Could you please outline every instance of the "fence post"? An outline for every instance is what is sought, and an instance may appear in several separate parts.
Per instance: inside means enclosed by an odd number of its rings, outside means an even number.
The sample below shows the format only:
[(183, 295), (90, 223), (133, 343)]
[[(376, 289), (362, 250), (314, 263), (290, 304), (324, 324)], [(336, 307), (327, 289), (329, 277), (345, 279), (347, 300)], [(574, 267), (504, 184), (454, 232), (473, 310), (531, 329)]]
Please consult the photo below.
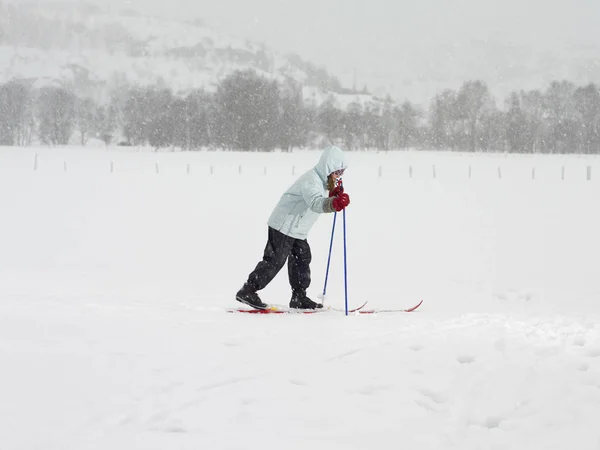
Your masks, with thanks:
[(34, 168), (33, 166), (34, 171), (37, 171), (38, 163), (38, 155), (39, 154), (35, 153), (34, 158)]
[(155, 167), (156, 167), (156, 173), (159, 174), (159, 164), (157, 160)]
[(535, 167), (533, 168), (532, 169), (532, 180), (536, 179), (535, 178), (535, 175), (536, 171)]
[(587, 180), (590, 181), (592, 177), (592, 168), (591, 166), (587, 166)]
[(110, 172), (113, 173), (114, 171), (114, 161), (111, 161), (110, 164)]
[(502, 179), (501, 169), (499, 165), (498, 167), (498, 178), (501, 179)]
[(435, 165), (432, 165), (432, 171), (434, 180), (436, 177), (436, 169)]
[(561, 180), (564, 180), (565, 178), (565, 168), (566, 167), (562, 166), (561, 176)]
[(471, 165), (469, 165), (468, 174), (469, 179), (473, 178), (472, 177), (472, 169)]

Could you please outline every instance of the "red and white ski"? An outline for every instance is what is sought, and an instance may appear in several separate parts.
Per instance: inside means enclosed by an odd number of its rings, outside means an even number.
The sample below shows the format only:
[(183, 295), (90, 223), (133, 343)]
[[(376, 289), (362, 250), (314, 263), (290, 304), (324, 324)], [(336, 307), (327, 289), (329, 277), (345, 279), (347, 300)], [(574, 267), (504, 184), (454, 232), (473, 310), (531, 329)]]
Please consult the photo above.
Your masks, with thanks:
[(407, 309), (381, 309), (363, 310), (355, 311), (359, 314), (366, 314), (389, 313), (406, 313), (413, 312), (419, 308), (423, 302), (423, 300), (422, 299), (419, 303), (412, 307)]
[[(329, 307), (327, 306), (321, 309), (297, 309), (276, 305), (270, 305), (265, 309), (257, 309), (235, 308), (227, 309), (227, 312), (234, 313), (264, 314), (314, 314), (330, 312), (340, 312), (345, 313), (345, 310)], [(360, 306), (348, 311), (348, 313), (355, 313), (360, 311), (368, 303), (366, 302)]]
[[(266, 314), (315, 314), (331, 312), (345, 313), (345, 310), (336, 308), (328, 307), (321, 309), (312, 310), (308, 309), (294, 309), (283, 306), (273, 305), (269, 305), (268, 309), (255, 309), (233, 308), (227, 310), (228, 312), (233, 313)], [(391, 313), (409, 313), (415, 311), (422, 305), (423, 301), (422, 299), (419, 303), (412, 307), (407, 309), (363, 309), (367, 303), (367, 302), (358, 307), (348, 311), (349, 314), (368, 314)]]

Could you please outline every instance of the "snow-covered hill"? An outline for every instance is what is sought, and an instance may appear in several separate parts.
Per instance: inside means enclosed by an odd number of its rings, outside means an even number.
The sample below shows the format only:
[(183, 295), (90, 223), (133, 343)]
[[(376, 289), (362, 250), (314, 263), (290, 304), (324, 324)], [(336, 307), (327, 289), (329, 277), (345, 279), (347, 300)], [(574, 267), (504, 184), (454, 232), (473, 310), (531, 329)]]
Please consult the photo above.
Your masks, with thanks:
[[(284, 48), (271, 40), (277, 50), (256, 42), (232, 36), (190, 16), (189, 21), (143, 15), (137, 10), (124, 10), (127, 4), (101, 7), (83, 2), (66, 1), (62, 4), (50, 0), (37, 4), (20, 1), (0, 2), (0, 82), (15, 78), (29, 78), (47, 82), (70, 79), (77, 90), (87, 95), (126, 83), (137, 84), (162, 83), (176, 91), (199, 88), (214, 90), (220, 79), (238, 68), (251, 68), (281, 81), (292, 80), (308, 87), (308, 103), (321, 102), (329, 97), (329, 88), (354, 87), (361, 89), (365, 86), (380, 99), (389, 94), (398, 102), (408, 100), (426, 107), (434, 96), (445, 89), (457, 89), (467, 80), (479, 79), (486, 82), (500, 107), (508, 94), (515, 91), (547, 88), (552, 81), (565, 79), (580, 85), (600, 82), (600, 47), (594, 43), (572, 42), (557, 36), (550, 40), (548, 29), (540, 38), (526, 40), (518, 33), (511, 33), (503, 29), (495, 34), (460, 28), (444, 22), (438, 29), (404, 29), (393, 22), (381, 25), (381, 31), (361, 38), (363, 31), (355, 30), (340, 43), (332, 41), (322, 45), (329, 58), (320, 57), (319, 62), (326, 61), (326, 69), (298, 55), (300, 48)], [(351, 102), (369, 102), (374, 98), (336, 96), (335, 103), (343, 107)], [(530, 26), (531, 35), (543, 28), (540, 23)]]
[(283, 83), (289, 81), (308, 85), (327, 86), (336, 82), (325, 70), (305, 61), (296, 55), (276, 53), (263, 45), (225, 35), (210, 28), (197, 20), (188, 22), (145, 16), (132, 12), (114, 13), (86, 4), (73, 5), (47, 4), (0, 4), (0, 82), (12, 79), (30, 79), (45, 83), (68, 80), (80, 92), (89, 94), (116, 84), (165, 84), (176, 92), (201, 88), (212, 91), (221, 79), (237, 69), (251, 68), (266, 76), (272, 77)]

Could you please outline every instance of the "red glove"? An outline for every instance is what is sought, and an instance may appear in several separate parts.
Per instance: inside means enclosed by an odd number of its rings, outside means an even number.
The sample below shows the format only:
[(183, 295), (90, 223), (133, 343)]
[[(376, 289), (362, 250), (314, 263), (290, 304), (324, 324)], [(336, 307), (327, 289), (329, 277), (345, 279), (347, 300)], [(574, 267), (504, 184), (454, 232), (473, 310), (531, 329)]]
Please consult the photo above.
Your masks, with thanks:
[(341, 193), (340, 195), (332, 200), (332, 205), (334, 209), (334, 210), (338, 212), (343, 210), (345, 208), (350, 204), (350, 199), (347, 193)]
[(337, 197), (341, 195), (344, 191), (343, 186), (339, 185), (337, 185), (334, 189), (330, 191), (329, 196), (330, 197)]

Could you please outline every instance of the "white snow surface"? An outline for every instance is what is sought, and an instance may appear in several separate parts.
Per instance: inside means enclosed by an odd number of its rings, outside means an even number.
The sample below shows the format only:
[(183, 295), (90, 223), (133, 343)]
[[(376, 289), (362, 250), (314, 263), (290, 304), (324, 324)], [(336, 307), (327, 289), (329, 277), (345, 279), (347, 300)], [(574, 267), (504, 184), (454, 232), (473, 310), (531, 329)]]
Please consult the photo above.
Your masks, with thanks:
[[(350, 153), (344, 182), (352, 201), (346, 214), (349, 305), (355, 306), (368, 299), (371, 308), (405, 308), (425, 299), (418, 312), (351, 316), (331, 311), (315, 315), (252, 315), (227, 313), (225, 309), (238, 306), (233, 297), (262, 255), (267, 232), (266, 221), (279, 196), (299, 174), (317, 162), (319, 151), (260, 153), (211, 152), (159, 153), (126, 150), (1, 148), (0, 159), (0, 450), (241, 449), (558, 449), (600, 450), (600, 281), (598, 276), (600, 171), (597, 158), (570, 156), (507, 156), (424, 152)], [(313, 252), (311, 296), (316, 299), (323, 288), (333, 215), (321, 217), (308, 239)], [(344, 308), (343, 215), (338, 216), (326, 304)], [(290, 295), (285, 268), (261, 294), (266, 302), (286, 304)]]

